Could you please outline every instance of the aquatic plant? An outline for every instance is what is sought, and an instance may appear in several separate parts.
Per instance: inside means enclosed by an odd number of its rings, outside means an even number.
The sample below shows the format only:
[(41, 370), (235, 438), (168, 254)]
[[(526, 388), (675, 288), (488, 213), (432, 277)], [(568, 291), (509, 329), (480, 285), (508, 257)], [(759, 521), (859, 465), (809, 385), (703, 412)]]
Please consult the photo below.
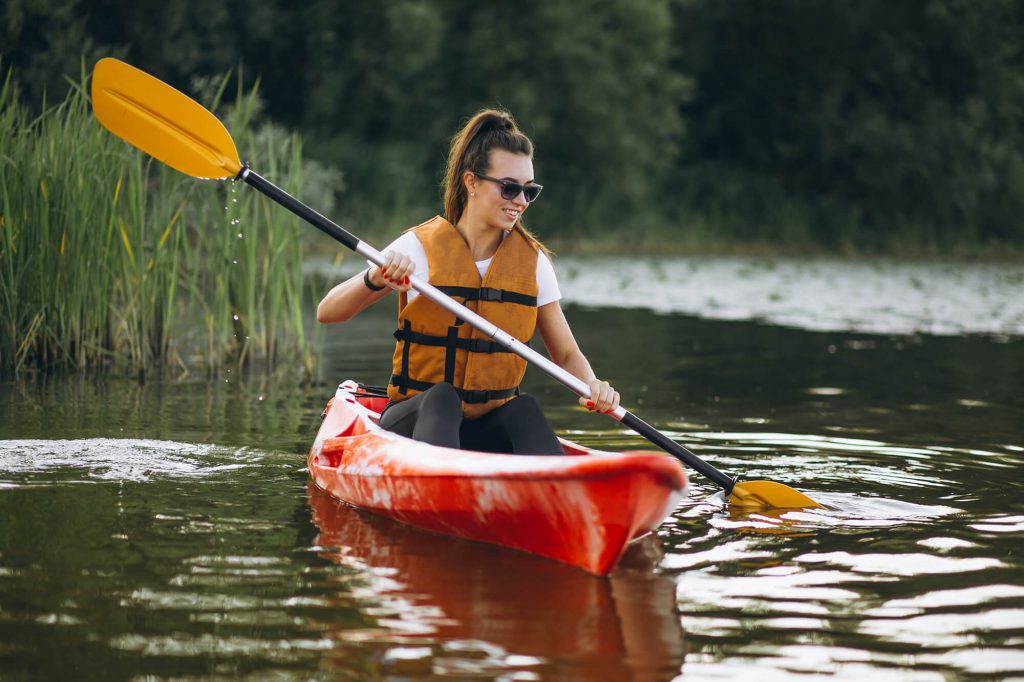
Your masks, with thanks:
[[(131, 148), (101, 128), (91, 114), (85, 70), (63, 101), (31, 119), (16, 97), (17, 85), (8, 71), (0, 97), (0, 369), (16, 371), (32, 367), (120, 367), (143, 373), (169, 365), (181, 368), (270, 365), (284, 359), (310, 374), (313, 356), (302, 322), (301, 244), (297, 219), (254, 193), (236, 191), (233, 183), (200, 183), (180, 175)], [(239, 88), (233, 101), (220, 109), (243, 154), (260, 159), (261, 168), (285, 189), (296, 193), (303, 180), (302, 140), (275, 125), (257, 122), (258, 90)], [(223, 77), (216, 91), (216, 105), (229, 79)]]

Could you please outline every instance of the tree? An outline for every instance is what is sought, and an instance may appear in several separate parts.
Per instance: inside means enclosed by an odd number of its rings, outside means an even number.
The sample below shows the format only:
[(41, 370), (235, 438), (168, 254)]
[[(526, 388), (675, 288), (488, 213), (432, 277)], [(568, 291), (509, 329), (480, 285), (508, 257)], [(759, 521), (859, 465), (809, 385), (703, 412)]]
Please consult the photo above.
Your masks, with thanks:
[[(688, 2), (677, 5), (676, 26), (683, 51), (678, 68), (691, 74), (698, 85), (693, 99), (682, 108), (690, 133), (684, 164), (710, 162), (774, 178), (787, 193), (858, 213), (862, 229), (881, 235), (901, 226), (923, 231), (926, 238), (940, 238), (966, 230), (981, 238), (1024, 237), (1020, 223), (1013, 216), (1024, 210), (1024, 187), (1018, 181), (1024, 170), (1024, 81), (1021, 77), (1024, 13), (1018, 3), (1003, 1), (938, 0), (896, 4), (873, 0), (831, 3), (803, 0), (779, 3), (738, 0), (723, 3)], [(825, 233), (837, 226), (826, 212), (817, 227)]]

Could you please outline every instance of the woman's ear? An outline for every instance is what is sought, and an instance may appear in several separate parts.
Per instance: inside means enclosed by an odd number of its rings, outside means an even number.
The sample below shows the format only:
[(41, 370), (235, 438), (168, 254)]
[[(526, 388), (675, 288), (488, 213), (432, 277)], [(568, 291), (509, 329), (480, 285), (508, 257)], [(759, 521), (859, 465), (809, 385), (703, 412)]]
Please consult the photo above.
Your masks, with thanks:
[(464, 174), (462, 179), (468, 195), (475, 195), (476, 189), (477, 189), (478, 179), (472, 171), (466, 171)]

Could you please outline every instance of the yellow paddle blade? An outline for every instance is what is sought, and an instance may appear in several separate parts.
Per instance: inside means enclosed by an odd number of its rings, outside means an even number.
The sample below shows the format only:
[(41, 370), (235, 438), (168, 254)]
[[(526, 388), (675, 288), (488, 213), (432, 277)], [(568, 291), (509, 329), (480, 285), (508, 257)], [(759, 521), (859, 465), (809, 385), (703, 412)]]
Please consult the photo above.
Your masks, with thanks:
[(804, 494), (786, 485), (770, 481), (750, 481), (735, 483), (729, 498), (729, 507), (795, 509), (796, 508), (816, 508), (822, 506)]
[(101, 124), (117, 136), (178, 171), (197, 178), (222, 179), (235, 177), (242, 168), (234, 142), (225, 127), (214, 115), (192, 99), (145, 72), (113, 58), (105, 58), (98, 62), (93, 70), (92, 97), (94, 113)]

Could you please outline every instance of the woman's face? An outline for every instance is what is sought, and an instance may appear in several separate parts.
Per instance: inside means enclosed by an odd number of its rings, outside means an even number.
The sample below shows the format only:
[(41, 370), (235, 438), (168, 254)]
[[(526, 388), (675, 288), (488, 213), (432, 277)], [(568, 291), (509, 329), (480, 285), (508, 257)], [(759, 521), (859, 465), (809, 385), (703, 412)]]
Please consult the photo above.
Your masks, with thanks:
[[(491, 226), (504, 230), (510, 230), (529, 205), (521, 191), (514, 199), (507, 200), (501, 197), (502, 185), (496, 182), (481, 179), (475, 175), (467, 174), (466, 179), (469, 192), (476, 195), (469, 197), (470, 213)], [(534, 180), (532, 159), (528, 155), (514, 153), (499, 149), (492, 149), (489, 154), (489, 168), (482, 174), (501, 180), (509, 180), (523, 185)]]

